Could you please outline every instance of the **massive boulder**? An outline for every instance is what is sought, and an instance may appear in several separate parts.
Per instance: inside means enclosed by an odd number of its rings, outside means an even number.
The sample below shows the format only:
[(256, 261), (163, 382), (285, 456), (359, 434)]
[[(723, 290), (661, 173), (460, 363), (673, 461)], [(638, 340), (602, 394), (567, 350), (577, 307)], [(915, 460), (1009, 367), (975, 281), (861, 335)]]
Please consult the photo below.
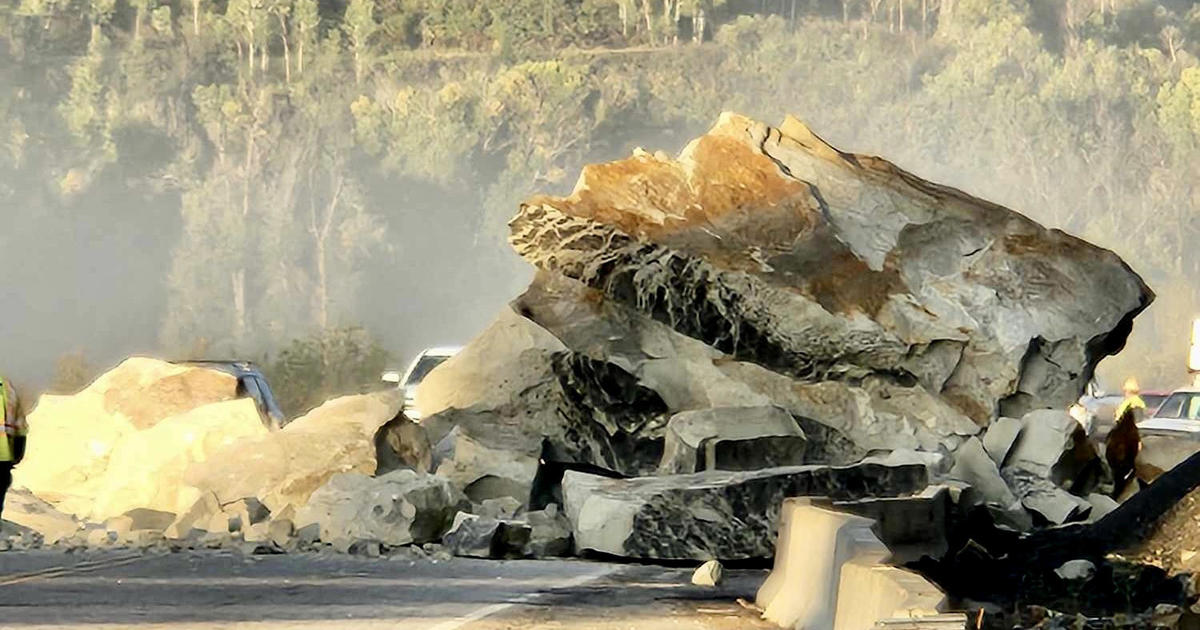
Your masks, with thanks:
[(774, 468), (751, 472), (718, 471), (627, 479), (609, 479), (572, 471), (567, 472), (562, 483), (567, 516), (573, 525), (576, 549), (629, 558), (665, 560), (733, 560), (772, 557), (780, 507), (787, 497), (817, 496), (840, 500), (911, 495), (926, 488), (929, 471), (921, 464), (888, 465), (865, 463), (846, 467), (806, 466)]
[(252, 402), (237, 400), (237, 380), (221, 371), (136, 357), (123, 362), (77, 394), (69, 396), (43, 396), (29, 418), (30, 431), (27, 458), (16, 468), (13, 481), (65, 512), (99, 520), (118, 515), (138, 506), (174, 511), (180, 502), (190, 503), (195, 497), (181, 497), (180, 470), (193, 461), (204, 460), (228, 441), (242, 436), (266, 432)]
[[(982, 454), (977, 437), (999, 416), (1022, 417), (1032, 409), (1064, 409), (1076, 399), (1098, 361), (1122, 347), (1134, 317), (1153, 299), (1143, 282), (1114, 254), (959, 191), (926, 182), (879, 158), (841, 153), (790, 117), (779, 129), (729, 114), (675, 158), (638, 151), (632, 158), (585, 168), (571, 196), (537, 197), (525, 203), (510, 224), (512, 246), (539, 271), (528, 289), (460, 354), (429, 374), (418, 395), (433, 450), (433, 467), (476, 500), (505, 495), (539, 506), (566, 469), (630, 477), (652, 475), (665, 460), (674, 471), (678, 439), (668, 427), (670, 419), (726, 408), (777, 408), (793, 417), (805, 439), (804, 464), (846, 465), (876, 453), (903, 450), (950, 454), (968, 444), (972, 455)], [(1021, 509), (998, 474), (1009, 449), (990, 466), (976, 457), (960, 473), (992, 485), (987, 493), (1003, 509)]]
[(778, 129), (727, 113), (710, 132), (688, 145), (676, 160), (643, 152), (623, 161), (586, 167), (571, 197), (531, 199), (511, 222), (513, 247), (535, 266), (579, 281), (617, 301), (730, 355), (806, 381), (843, 380), (878, 375), (941, 396), (981, 426), (1000, 414), (1018, 417), (1035, 408), (1065, 408), (1076, 399), (1100, 359), (1123, 346), (1134, 316), (1150, 304), (1151, 292), (1117, 255), (951, 188), (931, 184), (879, 158), (841, 153), (791, 117)]

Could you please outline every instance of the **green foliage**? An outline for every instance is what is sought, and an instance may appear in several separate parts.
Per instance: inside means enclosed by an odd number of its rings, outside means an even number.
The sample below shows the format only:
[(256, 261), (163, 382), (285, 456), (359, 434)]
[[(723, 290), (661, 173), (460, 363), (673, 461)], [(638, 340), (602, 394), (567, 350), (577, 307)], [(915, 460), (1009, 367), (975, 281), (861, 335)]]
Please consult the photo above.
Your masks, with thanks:
[[(880, 153), (929, 178), (950, 182), (1117, 250), (1153, 281), (1161, 300), (1138, 324), (1133, 351), (1118, 369), (1182, 364), (1181, 352), (1168, 343), (1197, 308), (1200, 225), (1192, 210), (1200, 194), (1200, 9), (1154, 0), (1124, 2), (993, 0), (894, 3), (859, 1), (790, 4), (693, 0), (351, 0), (333, 4), (306, 0), (193, 1), (0, 0), (0, 199), (29, 199), (29, 216), (65, 215), (71, 203), (108, 186), (124, 196), (94, 212), (140, 207), (151, 192), (170, 196), (178, 232), (159, 236), (172, 242), (160, 339), (169, 349), (207, 338), (222, 355), (269, 352), (304, 331), (330, 329), (345, 321), (363, 321), (374, 296), (394, 290), (369, 272), (399, 259), (404, 272), (425, 262), (414, 253), (432, 226), (452, 224), (466, 246), (457, 255), (480, 261), (486, 283), (509, 282), (504, 223), (522, 199), (534, 192), (567, 192), (582, 164), (625, 154), (636, 145), (672, 150), (728, 109), (773, 121), (792, 112), (849, 149)], [(161, 140), (163, 148), (138, 165), (138, 142), (119, 140), (130, 129)], [(71, 193), (44, 202), (41, 189)]]
[(366, 392), (378, 386), (380, 376), (388, 361), (388, 353), (363, 328), (351, 327), (329, 330), (292, 341), (273, 361), (265, 362), (264, 371), (282, 409), (289, 418), (303, 414), (334, 396)]

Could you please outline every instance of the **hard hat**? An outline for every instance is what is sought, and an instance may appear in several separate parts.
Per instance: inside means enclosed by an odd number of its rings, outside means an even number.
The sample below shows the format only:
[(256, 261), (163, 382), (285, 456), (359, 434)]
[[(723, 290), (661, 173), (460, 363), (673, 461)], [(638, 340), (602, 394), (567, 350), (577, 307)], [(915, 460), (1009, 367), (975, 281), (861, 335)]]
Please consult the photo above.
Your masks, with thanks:
[(1123, 392), (1129, 392), (1136, 393), (1140, 392), (1139, 382), (1133, 377), (1129, 377), (1124, 383), (1122, 388)]

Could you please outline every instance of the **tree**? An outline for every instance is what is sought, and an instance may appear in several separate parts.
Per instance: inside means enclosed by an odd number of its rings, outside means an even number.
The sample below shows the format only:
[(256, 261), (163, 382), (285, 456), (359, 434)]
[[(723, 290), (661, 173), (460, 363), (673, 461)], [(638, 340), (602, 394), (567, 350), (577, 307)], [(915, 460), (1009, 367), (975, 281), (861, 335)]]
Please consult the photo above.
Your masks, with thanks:
[(355, 83), (361, 85), (367, 66), (372, 62), (372, 40), (379, 28), (375, 20), (375, 0), (349, 0), (343, 21), (343, 29), (353, 58)]

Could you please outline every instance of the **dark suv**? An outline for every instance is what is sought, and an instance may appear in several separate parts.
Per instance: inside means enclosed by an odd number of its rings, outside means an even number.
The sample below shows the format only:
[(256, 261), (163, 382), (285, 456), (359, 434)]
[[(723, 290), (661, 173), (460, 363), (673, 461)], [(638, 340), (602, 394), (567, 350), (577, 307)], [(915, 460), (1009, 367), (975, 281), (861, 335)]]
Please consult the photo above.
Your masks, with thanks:
[(181, 361), (176, 364), (202, 367), (222, 371), (232, 375), (238, 379), (237, 394), (239, 398), (244, 397), (254, 400), (264, 424), (271, 429), (278, 429), (287, 424), (287, 420), (277, 403), (264, 375), (254, 363), (246, 361), (208, 360), (198, 360), (194, 361)]

